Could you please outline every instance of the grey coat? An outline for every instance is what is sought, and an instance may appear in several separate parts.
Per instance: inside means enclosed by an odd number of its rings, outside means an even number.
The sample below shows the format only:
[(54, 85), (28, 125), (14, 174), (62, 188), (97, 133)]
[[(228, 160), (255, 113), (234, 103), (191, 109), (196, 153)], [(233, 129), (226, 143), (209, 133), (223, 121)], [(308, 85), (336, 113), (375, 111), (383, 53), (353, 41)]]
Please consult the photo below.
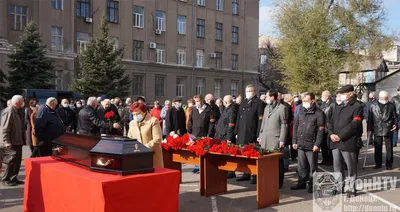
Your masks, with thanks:
[(2, 144), (8, 143), (14, 145), (24, 145), (25, 143), (25, 126), (23, 114), (19, 112), (19, 110), (14, 107), (10, 106), (11, 107), (8, 107), (2, 111), (2, 116), (0, 130), (0, 140)]
[(271, 105), (268, 105), (265, 107), (264, 114), (260, 131), (259, 137), (261, 140), (261, 147), (268, 150), (274, 150), (279, 149), (279, 142), (285, 142), (287, 138), (288, 132), (287, 133), (288, 128), (287, 126), (288, 114), (285, 106), (277, 102)]

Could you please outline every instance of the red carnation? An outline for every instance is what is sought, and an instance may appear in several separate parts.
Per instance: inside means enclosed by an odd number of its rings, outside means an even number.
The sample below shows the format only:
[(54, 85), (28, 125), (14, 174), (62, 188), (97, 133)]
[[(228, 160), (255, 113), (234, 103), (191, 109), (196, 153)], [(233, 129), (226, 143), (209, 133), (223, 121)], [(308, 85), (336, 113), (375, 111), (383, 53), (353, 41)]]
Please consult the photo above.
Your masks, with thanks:
[(110, 119), (114, 117), (114, 113), (111, 109), (110, 111), (106, 112), (104, 116), (104, 118), (109, 120)]

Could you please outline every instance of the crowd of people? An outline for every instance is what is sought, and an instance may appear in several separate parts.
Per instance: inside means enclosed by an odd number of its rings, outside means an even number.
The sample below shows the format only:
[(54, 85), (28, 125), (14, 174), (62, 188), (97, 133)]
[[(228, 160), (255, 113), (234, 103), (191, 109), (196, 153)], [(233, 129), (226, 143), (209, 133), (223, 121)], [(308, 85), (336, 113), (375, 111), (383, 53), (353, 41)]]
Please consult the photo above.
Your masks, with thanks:
[[(30, 99), (28, 107), (24, 107), (24, 99), (18, 95), (14, 96), (1, 114), (1, 129), (0, 134), (3, 145), (1, 158), (6, 165), (2, 179), (3, 183), (10, 186), (24, 183), (17, 178), (22, 157), (22, 147), (25, 143), (31, 147), (32, 157), (48, 156), (52, 154), (51, 142), (66, 131), (90, 136), (113, 135), (125, 136), (136, 139), (154, 151), (154, 166), (163, 167), (161, 143), (170, 133), (182, 136), (188, 132), (193, 138), (202, 137), (210, 137), (219, 139), (231, 144), (246, 144), (255, 143), (265, 149), (274, 150), (278, 149), (283, 153), (279, 163), (279, 186), (283, 186), (284, 174), (288, 169), (290, 158), (298, 164), (298, 182), (290, 188), (294, 190), (305, 189), (312, 193), (313, 173), (318, 170), (318, 165), (333, 166), (334, 171), (343, 173), (346, 168), (348, 172), (344, 185), (349, 196), (356, 194), (354, 182), (357, 177), (357, 169), (358, 155), (363, 143), (361, 139), (363, 133), (362, 120), (366, 120), (369, 139), (375, 146), (375, 170), (382, 167), (382, 144), (386, 145), (386, 169), (393, 169), (393, 146), (397, 145), (400, 108), (400, 87), (397, 94), (390, 102), (388, 92), (380, 91), (376, 102), (375, 93), (371, 93), (369, 101), (365, 104), (359, 100), (352, 85), (345, 85), (336, 92), (334, 100), (329, 91), (323, 91), (319, 97), (310, 92), (292, 95), (288, 94), (284, 95), (272, 90), (258, 97), (255, 86), (248, 84), (244, 97), (227, 95), (222, 99), (215, 99), (212, 94), (196, 95), (185, 104), (180, 97), (165, 101), (163, 106), (156, 100), (151, 109), (142, 96), (133, 101), (128, 97), (123, 105), (122, 98), (92, 97), (72, 103), (67, 99), (62, 99), (59, 107), (56, 98), (48, 98), (45, 105), (39, 105), (35, 99)], [(256, 176), (245, 173), (236, 180), (256, 183)], [(236, 178), (235, 172), (228, 172), (228, 178)], [(318, 154), (321, 150), (323, 160), (318, 164)], [(200, 167), (195, 167), (193, 172), (198, 173)]]

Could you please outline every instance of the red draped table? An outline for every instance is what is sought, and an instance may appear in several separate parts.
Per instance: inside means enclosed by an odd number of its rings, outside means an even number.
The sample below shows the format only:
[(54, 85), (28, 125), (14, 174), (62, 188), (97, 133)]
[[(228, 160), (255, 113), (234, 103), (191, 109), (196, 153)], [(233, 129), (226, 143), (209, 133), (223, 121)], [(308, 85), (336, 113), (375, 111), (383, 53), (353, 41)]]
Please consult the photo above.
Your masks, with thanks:
[(25, 162), (26, 175), (24, 193), (24, 212), (123, 212), (138, 211), (142, 212), (151, 211), (176, 212), (179, 208), (179, 204), (178, 200), (179, 194), (180, 172), (175, 170), (160, 168), (156, 168), (154, 173), (132, 175), (128, 176), (120, 176), (116, 175), (92, 172), (87, 169), (54, 159), (50, 157), (45, 157), (41, 158), (26, 159)]

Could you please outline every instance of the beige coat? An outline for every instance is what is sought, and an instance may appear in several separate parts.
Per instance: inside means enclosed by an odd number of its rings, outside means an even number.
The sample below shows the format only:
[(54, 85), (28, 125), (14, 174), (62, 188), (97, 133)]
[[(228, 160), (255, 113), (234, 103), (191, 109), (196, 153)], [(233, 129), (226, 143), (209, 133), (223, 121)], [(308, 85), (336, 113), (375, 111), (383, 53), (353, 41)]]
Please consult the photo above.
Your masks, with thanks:
[(0, 137), (0, 143), (3, 143), (3, 145), (6, 143), (14, 145), (24, 145), (25, 143), (25, 126), (24, 119), (22, 113), (19, 112), (17, 108), (10, 106), (3, 110), (1, 116)]
[(162, 137), (162, 133), (159, 120), (157, 118), (151, 117), (148, 113), (142, 122), (131, 121), (129, 125), (128, 138), (136, 139), (154, 152), (153, 159), (153, 166), (163, 168), (163, 159), (161, 145)]

